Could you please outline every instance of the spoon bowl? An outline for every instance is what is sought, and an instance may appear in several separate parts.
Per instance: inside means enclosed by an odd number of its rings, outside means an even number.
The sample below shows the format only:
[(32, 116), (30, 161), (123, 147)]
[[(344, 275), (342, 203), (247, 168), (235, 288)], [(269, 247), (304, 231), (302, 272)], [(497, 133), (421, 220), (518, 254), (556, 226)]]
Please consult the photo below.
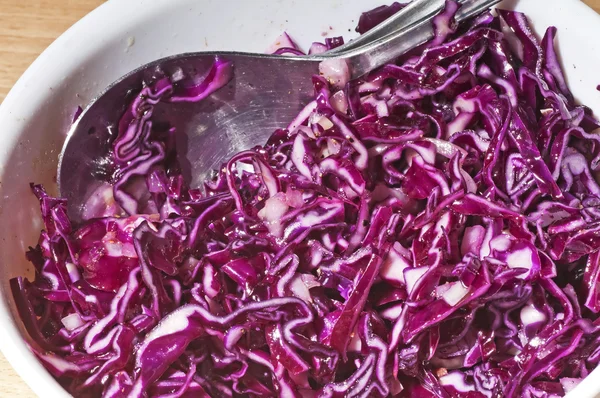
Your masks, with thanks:
[(233, 62), (236, 71), (228, 84), (204, 100), (193, 103), (160, 103), (154, 111), (153, 122), (155, 126), (166, 121), (177, 130), (176, 141), (177, 151), (184, 175), (192, 187), (197, 187), (208, 177), (209, 173), (234, 154), (264, 142), (276, 129), (285, 127), (312, 98), (313, 88), (310, 76), (318, 72), (318, 62), (279, 56), (253, 56), (237, 53), (198, 53), (180, 55), (157, 61), (136, 70), (114, 83), (88, 107), (73, 126), (59, 160), (58, 182), (63, 196), (69, 201), (69, 216), (79, 221), (84, 210), (83, 206), (99, 185), (111, 179), (110, 170), (107, 166), (112, 142), (116, 134), (118, 121), (133, 97), (142, 87), (142, 82), (152, 80), (159, 70), (168, 75), (183, 73), (187, 79), (200, 80), (208, 73), (217, 55)]

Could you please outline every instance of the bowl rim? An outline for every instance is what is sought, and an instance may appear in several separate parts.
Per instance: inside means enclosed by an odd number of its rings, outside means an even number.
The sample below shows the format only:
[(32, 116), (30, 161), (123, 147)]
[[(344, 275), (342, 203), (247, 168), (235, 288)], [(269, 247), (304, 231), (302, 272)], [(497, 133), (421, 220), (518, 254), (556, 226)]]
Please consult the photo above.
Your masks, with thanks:
[[(72, 397), (46, 369), (38, 358), (30, 349), (28, 344), (19, 331), (9, 309), (7, 298), (10, 292), (5, 292), (0, 298), (0, 346), (0, 350), (9, 363), (20, 377), (38, 397), (48, 397), (67, 398)], [(115, 0), (109, 0), (94, 9), (76, 22), (50, 44), (31, 64), (19, 78), (10, 90), (4, 100), (0, 105), (0, 121), (8, 117), (11, 111), (17, 104), (15, 103), (19, 93), (25, 90), (29, 81), (33, 78), (46, 59), (61, 51), (60, 47), (64, 45), (70, 40), (77, 37), (110, 16), (115, 4)]]

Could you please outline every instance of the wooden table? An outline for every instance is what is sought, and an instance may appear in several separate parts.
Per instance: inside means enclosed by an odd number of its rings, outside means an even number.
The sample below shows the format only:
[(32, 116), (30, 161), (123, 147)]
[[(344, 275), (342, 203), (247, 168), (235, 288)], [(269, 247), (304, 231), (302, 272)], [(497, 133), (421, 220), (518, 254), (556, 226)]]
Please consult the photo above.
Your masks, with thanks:
[[(4, 99), (9, 90), (19, 77), (36, 57), (57, 37), (71, 25), (103, 2), (103, 0), (0, 0), (0, 102)], [(36, 398), (32, 392), (19, 377), (0, 353), (0, 397)], [(583, 0), (599, 12), (600, 12), (600, 0)]]

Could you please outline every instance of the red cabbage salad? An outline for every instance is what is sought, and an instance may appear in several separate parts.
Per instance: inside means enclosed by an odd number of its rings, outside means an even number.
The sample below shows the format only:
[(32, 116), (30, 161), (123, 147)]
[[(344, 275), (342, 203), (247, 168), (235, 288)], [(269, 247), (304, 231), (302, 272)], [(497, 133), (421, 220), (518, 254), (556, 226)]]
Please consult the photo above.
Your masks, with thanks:
[[(229, 82), (236, 66), (219, 58), (202, 83), (190, 87), (163, 77), (147, 83), (121, 117), (111, 151), (114, 174), (104, 202), (94, 204), (96, 217), (75, 225), (67, 216), (65, 199), (50, 197), (41, 185), (33, 185), (45, 226), (38, 243), (26, 253), (36, 272), (33, 280), (11, 279), (12, 292), (34, 353), (67, 391), (78, 397), (561, 397), (573, 389), (600, 362), (600, 189), (597, 179), (600, 162), (600, 126), (587, 107), (577, 104), (569, 90), (554, 47), (556, 28), (549, 27), (540, 41), (521, 12), (486, 13), (457, 26), (452, 18), (459, 4), (449, 1), (444, 12), (434, 20), (435, 38), (417, 50), (357, 80), (333, 85), (328, 73), (345, 73), (325, 65), (322, 75), (307, 76), (314, 84), (314, 99), (294, 121), (274, 132), (266, 144), (235, 155), (198, 190), (188, 187), (175, 156), (174, 129), (152, 126), (152, 112), (158, 102), (200, 101)], [(403, 7), (398, 3), (363, 13), (357, 29), (361, 34)], [(272, 52), (303, 54), (286, 34)], [(311, 54), (338, 47), (344, 40), (336, 38), (312, 45)]]

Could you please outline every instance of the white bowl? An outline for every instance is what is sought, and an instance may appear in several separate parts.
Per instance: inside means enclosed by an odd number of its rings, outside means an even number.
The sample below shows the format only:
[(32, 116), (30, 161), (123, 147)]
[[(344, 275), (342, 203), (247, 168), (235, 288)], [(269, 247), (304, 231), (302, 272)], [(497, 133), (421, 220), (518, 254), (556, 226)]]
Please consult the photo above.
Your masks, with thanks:
[[(24, 253), (28, 246), (36, 243), (41, 226), (38, 204), (29, 189), (29, 182), (44, 183), (52, 193), (56, 189), (54, 180), (58, 155), (76, 106), (84, 106), (106, 86), (125, 73), (152, 60), (177, 53), (210, 50), (236, 50), (262, 52), (283, 30), (287, 31), (306, 49), (311, 42), (338, 35), (350, 38), (356, 35), (354, 28), (361, 12), (390, 1), (380, 0), (202, 0), (110, 0), (77, 23), (52, 44), (26, 71), (11, 91), (0, 108), (0, 125), (3, 131), (0, 146), (0, 224), (2, 231), (0, 242), (0, 347), (5, 356), (36, 394), (45, 397), (65, 397), (69, 396), (45, 370), (26, 346), (8, 283), (10, 278), (32, 272), (31, 266), (25, 261)], [(600, 64), (600, 16), (577, 0), (509, 0), (501, 5), (505, 8), (514, 8), (527, 13), (540, 34), (549, 25), (557, 25), (559, 45), (569, 83), (577, 98), (600, 114), (600, 95), (596, 90), (600, 77), (596, 67)], [(596, 370), (572, 393), (572, 397), (592, 397), (600, 392), (600, 370)]]

